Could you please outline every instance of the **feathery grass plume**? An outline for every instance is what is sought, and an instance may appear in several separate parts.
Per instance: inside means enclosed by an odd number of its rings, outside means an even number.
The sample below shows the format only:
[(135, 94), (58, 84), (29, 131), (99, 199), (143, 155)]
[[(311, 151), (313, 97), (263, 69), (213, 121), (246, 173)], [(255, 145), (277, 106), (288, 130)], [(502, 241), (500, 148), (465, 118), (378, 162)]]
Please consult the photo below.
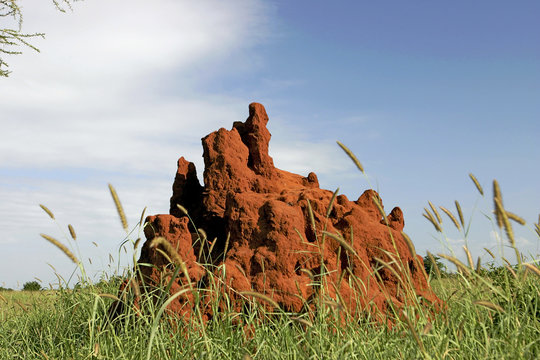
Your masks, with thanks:
[(0, 299), (2, 299), (7, 305), (8, 301), (5, 299), (5, 297), (0, 294)]
[(511, 273), (515, 280), (516, 278), (517, 280), (517, 275), (514, 270), (513, 270), (511, 266), (505, 264), (505, 266), (510, 273)]
[(495, 255), (488, 249), (484, 247), (484, 250), (494, 259), (495, 259)]
[(76, 234), (74, 229), (72, 225), (70, 224), (69, 223), (68, 228), (69, 232), (73, 240), (76, 240)]
[(42, 204), (38, 205), (48, 214), (50, 218), (54, 220), (55, 218), (53, 214), (45, 205)]
[(302, 268), (301, 270), (300, 268), (300, 272), (305, 273), (313, 282), (314, 277), (313, 273), (310, 270)]
[(443, 212), (447, 214), (447, 215), (452, 221), (458, 230), (461, 230), (461, 226), (460, 225), (455, 217), (449, 210), (442, 206), (440, 206), (440, 208)]
[(309, 216), (310, 220), (311, 227), (314, 232), (316, 231), (316, 225), (312, 208), (309, 199), (307, 199), (308, 209)]
[(141, 215), (139, 223), (140, 227), (141, 226), (143, 225), (144, 217), (145, 213), (147, 209), (146, 205), (141, 214)]
[(466, 265), (456, 258), (455, 257), (444, 254), (439, 253), (438, 256), (447, 260), (451, 262), (460, 270), (466, 275), (470, 275), (470, 272)]
[(455, 202), (456, 210), (457, 210), (460, 221), (462, 227), (465, 228), (464, 219), (461, 207), (458, 201), (456, 199)]
[(535, 227), (536, 232), (540, 238), (540, 224), (536, 224)]
[(481, 258), (480, 255), (477, 259), (476, 272), (479, 273), (480, 273), (481, 269), (482, 271), (481, 262)]
[(388, 220), (381, 203), (378, 196), (374, 196), (373, 195), (372, 200), (375, 204), (381, 215), (387, 226), (388, 224)]
[(512, 246), (515, 247), (515, 240), (513, 231), (507, 215), (499, 198), (494, 198), (494, 200), (496, 207), (496, 212), (495, 212), (502, 221), (506, 234)]
[(470, 252), (467, 247), (468, 246), (463, 245), (463, 248), (466, 254), (469, 265), (472, 271), (473, 269), (474, 271), (474, 265), (471, 253)]
[(513, 220), (513, 221), (522, 225), (526, 225), (526, 221), (522, 218), (516, 214), (512, 213), (513, 212), (506, 211), (506, 214), (509, 220)]
[(362, 165), (360, 162), (351, 150), (346, 147), (345, 145), (338, 141), (337, 142), (337, 143), (342, 149), (350, 158), (355, 164), (359, 170), (363, 173), (365, 173)]
[(430, 259), (432, 266), (432, 268), (434, 268), (438, 278), (441, 278), (441, 275), (440, 270), (434, 257), (428, 250), (427, 252), (428, 258)]
[(157, 237), (152, 240), (150, 244), (150, 248), (157, 248), (160, 244), (170, 256), (174, 263), (180, 267), (184, 275), (189, 283), (190, 288), (192, 288), (191, 280), (188, 272), (185, 263), (169, 241), (162, 237)]
[(429, 205), (431, 208), (436, 217), (436, 218), (440, 225), (441, 223), (442, 225), (442, 219), (439, 214), (435, 206), (429, 201), (428, 200)]
[(207, 239), (207, 235), (205, 231), (203, 230), (205, 229), (200, 228), (198, 229), (197, 230), (197, 231), (201, 236), (202, 234), (201, 239), (203, 240)]
[(108, 184), (110, 192), (114, 202), (121, 221), (123, 227), (126, 232), (128, 232), (128, 225), (124, 210), (122, 206), (116, 191), (112, 185)]
[(476, 178), (472, 173), (469, 173), (469, 176), (475, 185), (477, 189), (482, 196), (484, 195), (482, 186), (480, 184)]
[(417, 255), (415, 249), (414, 245), (412, 241), (408, 235), (402, 231), (401, 234), (403, 237), (413, 258), (416, 258)]
[(138, 249), (137, 248), (141, 240), (140, 236), (139, 239), (138, 237), (134, 244), (134, 249)]
[(313, 323), (308, 320), (298, 317), (294, 316), (289, 318), (294, 321), (299, 323), (308, 327), (313, 327)]
[(339, 244), (353, 255), (358, 256), (356, 252), (352, 246), (347, 242), (346, 242), (344, 238), (338, 234), (334, 234), (323, 230), (323, 234), (337, 241)]
[(111, 294), (105, 293), (101, 293), (96, 295), (103, 298), (108, 298), (118, 301), (122, 301), (116, 296)]
[(40, 234), (41, 238), (42, 237), (57, 247), (72, 260), (75, 264), (79, 264), (79, 261), (71, 251), (64, 245), (54, 238), (48, 235), (44, 234)]
[(279, 310), (280, 308), (279, 304), (271, 298), (265, 295), (252, 291), (243, 291), (245, 292), (240, 292), (240, 295), (248, 297), (254, 297), (262, 300), (273, 306), (275, 308)]
[(426, 335), (432, 330), (433, 326), (431, 322), (427, 322), (427, 323), (424, 328), (422, 332), (422, 335)]
[(179, 204), (176, 204), (177, 208), (185, 215), (188, 215), (188, 213), (187, 209), (183, 206)]
[(426, 209), (428, 208), (424, 208), (424, 209), (426, 213), (424, 214), (422, 214), (426, 219), (432, 223), (436, 230), (437, 231), (442, 233), (442, 229), (439, 224), (435, 219), (433, 215)]
[(333, 207), (333, 204), (337, 195), (339, 191), (339, 188), (337, 188), (334, 192), (330, 201), (328, 207), (326, 215), (327, 219), (329, 217)]
[(532, 264), (528, 263), (523, 264), (526, 268), (534, 273), (538, 276), (540, 277), (540, 269), (536, 266)]
[(476, 300), (478, 301), (473, 301), (473, 304), (481, 306), (495, 311), (501, 312), (505, 312), (503, 308), (500, 306), (488, 301), (480, 300)]
[(230, 238), (230, 232), (228, 232), (224, 248), (223, 253), (223, 258), (225, 259), (229, 244)]
[(504, 212), (504, 208), (503, 211), (499, 211), (499, 207), (496, 200), (499, 200), (500, 204), (500, 207), (503, 208), (502, 204), (502, 196), (499, 185), (497, 181), (498, 180), (493, 180), (493, 197), (495, 209), (495, 215), (498, 227), (502, 229), (503, 225), (502, 212)]
[(98, 244), (96, 242), (92, 242), (92, 244), (96, 247), (98, 247)]

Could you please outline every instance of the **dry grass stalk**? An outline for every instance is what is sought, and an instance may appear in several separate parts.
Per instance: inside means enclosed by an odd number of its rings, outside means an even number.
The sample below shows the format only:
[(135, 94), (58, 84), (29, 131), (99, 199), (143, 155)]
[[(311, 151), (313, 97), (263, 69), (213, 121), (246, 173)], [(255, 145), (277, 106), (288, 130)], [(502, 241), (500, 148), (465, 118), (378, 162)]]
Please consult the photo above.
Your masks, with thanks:
[(494, 260), (495, 258), (495, 256), (489, 249), (485, 248), (484, 249)]
[(464, 219), (461, 207), (458, 201), (456, 199), (455, 202), (456, 210), (457, 210), (460, 221), (461, 224), (463, 228), (465, 228), (464, 223)]
[(447, 260), (451, 262), (461, 271), (466, 275), (470, 275), (469, 269), (468, 269), (466, 265), (456, 258), (455, 257), (444, 254), (439, 253), (438, 256)]
[(506, 211), (506, 214), (509, 220), (513, 220), (513, 221), (522, 225), (525, 225), (526, 223), (526, 221), (522, 218), (516, 214), (512, 213), (513, 212)]
[(137, 239), (134, 244), (134, 249), (138, 249), (137, 248), (141, 240), (141, 238), (137, 238)]
[(434, 268), (438, 278), (441, 278), (441, 275), (440, 270), (437, 265), (437, 263), (433, 255), (428, 251), (427, 250), (427, 254), (431, 262), (432, 266), (432, 268)]
[(128, 231), (128, 225), (124, 210), (122, 206), (118, 196), (115, 189), (114, 188), (111, 184), (108, 184), (110, 192), (114, 202), (121, 221), (123, 227), (126, 232)]
[(526, 268), (534, 273), (538, 276), (540, 277), (540, 269), (536, 266), (532, 264), (528, 263), (523, 264)]
[(492, 310), (500, 312), (504, 312), (504, 309), (500, 306), (488, 301), (480, 300), (476, 300), (478, 301), (474, 301), (473, 304), (481, 306)]
[(502, 196), (499, 185), (497, 181), (498, 180), (493, 180), (493, 195), (495, 210), (495, 215), (498, 227), (502, 229), (503, 225), (502, 213), (504, 213), (504, 208), (502, 212), (498, 210), (497, 199), (500, 203), (500, 207), (503, 208)]
[(44, 205), (40, 204), (39, 206), (48, 214), (50, 218), (54, 220), (55, 218), (52, 212)]
[(442, 219), (437, 210), (435, 206), (429, 201), (428, 200), (429, 205), (434, 213), (439, 224), (442, 224)]
[(42, 234), (39, 235), (57, 247), (72, 260), (75, 264), (79, 264), (79, 261), (71, 251), (64, 245), (54, 238), (48, 235)]
[(455, 217), (449, 210), (444, 207), (440, 206), (440, 209), (447, 214), (447, 215), (452, 221), (458, 230), (461, 230), (461, 225), (460, 225)]
[(404, 310), (402, 313), (403, 318), (406, 320), (406, 323), (412, 335), (420, 349), (422, 353), (425, 353), (425, 349), (423, 344), (412, 322), (405, 312)]
[(364, 173), (364, 169), (362, 165), (358, 159), (356, 157), (353, 152), (349, 149), (343, 144), (341, 142), (337, 141), (337, 143), (350, 158), (355, 164), (359, 170), (363, 173)]
[(467, 247), (468, 246), (463, 245), (463, 248), (467, 256), (467, 258), (469, 265), (472, 271), (473, 269), (474, 271), (474, 265), (471, 253), (470, 252)]
[(469, 175), (469, 176), (475, 185), (477, 189), (482, 196), (484, 195), (482, 187), (476, 178), (471, 172)]
[(341, 237), (342, 236), (338, 234), (334, 234), (329, 232), (323, 231), (323, 234), (335, 240), (344, 248), (352, 254), (356, 256), (358, 256), (356, 252), (352, 246)]
[(535, 228), (536, 232), (540, 238), (540, 224), (535, 224)]
[(273, 306), (275, 308), (279, 310), (280, 308), (279, 304), (271, 298), (265, 295), (261, 294), (257, 292), (249, 291), (243, 291), (245, 292), (240, 292), (240, 295), (248, 297), (254, 297), (262, 300)]
[(481, 258), (480, 255), (477, 259), (476, 272), (479, 273), (480, 273), (481, 269), (482, 271), (481, 262)]

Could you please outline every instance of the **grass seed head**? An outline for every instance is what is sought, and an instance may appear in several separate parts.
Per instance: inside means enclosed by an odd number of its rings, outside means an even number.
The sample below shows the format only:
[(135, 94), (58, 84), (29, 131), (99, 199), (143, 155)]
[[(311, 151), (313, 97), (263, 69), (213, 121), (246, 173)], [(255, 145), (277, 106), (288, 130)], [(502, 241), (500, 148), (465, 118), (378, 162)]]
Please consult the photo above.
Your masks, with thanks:
[(63, 244), (54, 238), (48, 235), (44, 234), (40, 234), (42, 237), (57, 247), (72, 260), (75, 264), (79, 264), (79, 261), (71, 251)]
[(350, 158), (355, 164), (359, 170), (363, 173), (365, 173), (362, 165), (352, 151), (343, 144), (341, 142), (337, 141), (337, 143)]
[(126, 232), (128, 231), (128, 225), (124, 210), (122, 206), (116, 191), (114, 187), (110, 184), (108, 185), (109, 189), (114, 202), (121, 221), (123, 227)]
[(73, 240), (76, 240), (76, 234), (72, 225), (70, 223), (68, 226), (68, 229)]
[(42, 204), (38, 205), (48, 214), (50, 218), (54, 220), (55, 218), (53, 214), (45, 205)]
[(471, 172), (469, 175), (469, 176), (475, 185), (477, 189), (482, 196), (484, 195), (482, 186), (480, 184), (476, 178)]

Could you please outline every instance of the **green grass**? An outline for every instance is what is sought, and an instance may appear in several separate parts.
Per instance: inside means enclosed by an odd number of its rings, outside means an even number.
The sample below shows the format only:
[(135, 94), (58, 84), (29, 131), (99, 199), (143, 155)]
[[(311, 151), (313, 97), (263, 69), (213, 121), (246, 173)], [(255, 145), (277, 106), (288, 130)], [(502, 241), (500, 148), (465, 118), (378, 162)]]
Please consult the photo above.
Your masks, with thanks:
[[(188, 324), (176, 322), (176, 327), (167, 314), (155, 323), (156, 313), (138, 317), (134, 312), (128, 312), (123, 323), (114, 327), (107, 323), (106, 310), (113, 300), (100, 294), (116, 294), (117, 284), (84, 287), (76, 291), (38, 292), (3, 292), (0, 328), (0, 359), (145, 359), (148, 353), (152, 329), (156, 332), (150, 349), (150, 359), (181, 359), (186, 358), (241, 359), (245, 354), (255, 359), (414, 359), (419, 358), (446, 359), (531, 359), (540, 357), (540, 279), (530, 273), (523, 279), (516, 279), (501, 272), (495, 279), (486, 274), (482, 279), (455, 276), (432, 281), (432, 285), (442, 299), (446, 300), (449, 308), (430, 319), (411, 316), (412, 328), (404, 321), (397, 320), (391, 327), (365, 321), (340, 325), (333, 321), (331, 310), (314, 319), (311, 326), (296, 321), (288, 314), (269, 315), (256, 306), (246, 314), (224, 313), (203, 328), (198, 321)], [(478, 300), (487, 300), (502, 307), (502, 312), (473, 303)]]
[[(171, 299), (167, 292), (157, 293), (156, 297), (143, 293), (137, 309), (118, 292), (119, 278), (94, 284), (83, 279), (82, 285), (72, 290), (29, 292), (0, 292), (0, 359), (385, 359), (540, 359), (540, 276), (521, 263), (532, 264), (520, 258), (516, 266), (509, 268), (486, 264), (478, 270), (462, 264), (460, 272), (440, 277), (430, 273), (430, 283), (436, 293), (447, 305), (442, 311), (434, 312), (422, 305), (418, 298), (389, 315), (390, 323), (384, 324), (372, 320), (368, 315), (343, 322), (338, 308), (322, 304), (315, 312), (299, 315), (276, 310), (270, 313), (263, 298), (246, 299), (245, 311), (237, 313), (230, 309), (215, 312), (211, 321), (203, 321), (196, 310), (190, 321), (181, 320), (163, 310)], [(118, 296), (127, 309), (112, 323), (107, 311)], [(209, 288), (219, 294), (219, 285)], [(514, 243), (509, 239), (511, 245), (519, 255)], [(115, 199), (121, 215), (119, 201)]]

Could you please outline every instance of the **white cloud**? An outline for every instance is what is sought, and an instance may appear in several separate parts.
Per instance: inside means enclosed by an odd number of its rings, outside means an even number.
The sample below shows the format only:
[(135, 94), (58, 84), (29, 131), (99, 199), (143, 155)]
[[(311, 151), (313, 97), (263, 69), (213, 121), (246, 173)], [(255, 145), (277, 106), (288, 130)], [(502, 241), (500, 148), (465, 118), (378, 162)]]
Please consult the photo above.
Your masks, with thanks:
[[(14, 260), (0, 264), (1, 282), (12, 287), (38, 276), (47, 283), (55, 279), (45, 262), (51, 263), (67, 278), (74, 268), (61, 252), (39, 237), (39, 233), (46, 233), (65, 241), (67, 223), (72, 223), (77, 232), (82, 258), (93, 257), (93, 270), (106, 269), (108, 253), (115, 255), (124, 235), (107, 188), (108, 181), (115, 185), (132, 225), (136, 223), (144, 206), (149, 206), (147, 214), (167, 213), (178, 156), (184, 156), (195, 163), (202, 175), (202, 150), (199, 138), (221, 127), (230, 127), (233, 121), (246, 119), (248, 113), (246, 100), (202, 91), (197, 74), (204, 80), (207, 73), (218, 75), (232, 70), (219, 66), (233, 58), (250, 63), (245, 51), (265, 38), (268, 31), (267, 8), (262, 2), (242, 0), (200, 2), (164, 0), (153, 2), (137, 0), (95, 0), (76, 3), (73, 13), (59, 14), (49, 1), (24, 0), (25, 32), (46, 32), (47, 40), (34, 42), (42, 51), (39, 55), (28, 50), (23, 54), (6, 59), (13, 73), (0, 85), (0, 128), (0, 198), (0, 225), (3, 229), (2, 248)], [(60, 230), (39, 207), (40, 202), (49, 207), (62, 225)], [(101, 246), (96, 249), (92, 244), (93, 240)]]

